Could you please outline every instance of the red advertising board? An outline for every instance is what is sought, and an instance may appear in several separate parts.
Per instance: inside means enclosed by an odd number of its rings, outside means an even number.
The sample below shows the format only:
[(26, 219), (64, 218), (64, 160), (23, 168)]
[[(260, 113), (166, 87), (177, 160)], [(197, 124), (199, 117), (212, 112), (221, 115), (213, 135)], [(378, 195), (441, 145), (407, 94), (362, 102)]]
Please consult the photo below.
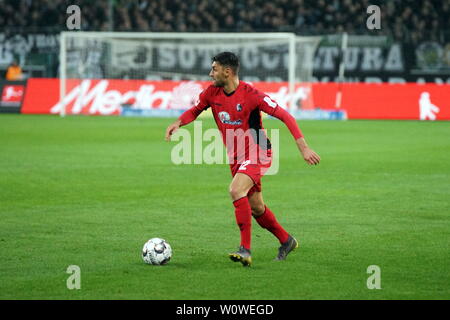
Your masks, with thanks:
[[(277, 83), (259, 82), (252, 84), (257, 88), (267, 93), (282, 106), (291, 110), (335, 109), (336, 94), (340, 85), (342, 92), (342, 99), (341, 108), (345, 110), (349, 119), (395, 119), (450, 120), (450, 85), (426, 84), (381, 84), (347, 83), (339, 85), (335, 83), (322, 83), (304, 84), (296, 86), (293, 98), (288, 94), (288, 83)], [(210, 84), (210, 82), (202, 82), (123, 80), (68, 80), (65, 101), (59, 102), (59, 79), (36, 79), (28, 80), (27, 89), (22, 108), (22, 113), (31, 113), (58, 114), (63, 105), (67, 114), (118, 115), (125, 109), (132, 109), (166, 111), (187, 109), (194, 104), (200, 92)], [(289, 108), (291, 99), (293, 99), (295, 107)]]

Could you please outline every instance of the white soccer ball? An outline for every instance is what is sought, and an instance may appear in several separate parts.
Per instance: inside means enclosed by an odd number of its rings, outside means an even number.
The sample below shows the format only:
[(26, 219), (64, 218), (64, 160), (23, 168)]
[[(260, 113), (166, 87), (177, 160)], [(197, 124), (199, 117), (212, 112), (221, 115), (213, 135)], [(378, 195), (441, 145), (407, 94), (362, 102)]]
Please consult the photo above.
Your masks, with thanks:
[(142, 253), (142, 257), (145, 263), (155, 265), (162, 265), (166, 264), (170, 261), (172, 254), (172, 250), (170, 245), (164, 239), (158, 238), (152, 238), (145, 243), (143, 247)]

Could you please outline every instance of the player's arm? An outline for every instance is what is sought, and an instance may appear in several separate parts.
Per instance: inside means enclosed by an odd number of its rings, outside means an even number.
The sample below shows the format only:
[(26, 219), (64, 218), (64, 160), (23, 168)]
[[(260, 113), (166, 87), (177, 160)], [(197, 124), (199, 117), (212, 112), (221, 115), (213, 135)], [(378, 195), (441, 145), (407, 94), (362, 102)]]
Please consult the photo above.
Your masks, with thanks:
[(174, 122), (167, 127), (165, 137), (165, 141), (169, 141), (172, 134), (182, 126), (186, 125), (195, 120), (201, 113), (209, 107), (206, 96), (206, 90), (201, 93), (199, 97), (199, 101), (197, 105), (187, 110)]
[(319, 164), (320, 160), (320, 156), (313, 150), (309, 147), (294, 117), (266, 95), (264, 95), (259, 105), (261, 110), (270, 115), (277, 118), (285, 123), (295, 140), (298, 148), (306, 162), (311, 165), (315, 165)]

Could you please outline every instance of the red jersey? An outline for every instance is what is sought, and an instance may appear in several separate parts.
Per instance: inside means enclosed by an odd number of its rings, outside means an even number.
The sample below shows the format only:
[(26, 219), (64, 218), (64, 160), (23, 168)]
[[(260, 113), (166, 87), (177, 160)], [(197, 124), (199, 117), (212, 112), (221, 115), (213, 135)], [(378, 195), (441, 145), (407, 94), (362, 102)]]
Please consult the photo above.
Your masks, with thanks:
[(262, 111), (281, 120), (286, 124), (294, 138), (297, 139), (303, 136), (294, 118), (267, 95), (261, 92), (249, 84), (239, 80), (239, 84), (235, 91), (229, 94), (225, 93), (222, 87), (218, 87), (211, 85), (200, 94), (198, 104), (185, 112), (180, 117), (181, 125), (185, 125), (195, 120), (202, 111), (211, 108), (215, 121), (222, 136), (229, 157), (230, 163), (242, 163), (251, 156), (258, 155), (258, 162), (264, 162), (266, 157), (271, 157), (271, 144), (265, 133), (262, 123), (261, 112)]

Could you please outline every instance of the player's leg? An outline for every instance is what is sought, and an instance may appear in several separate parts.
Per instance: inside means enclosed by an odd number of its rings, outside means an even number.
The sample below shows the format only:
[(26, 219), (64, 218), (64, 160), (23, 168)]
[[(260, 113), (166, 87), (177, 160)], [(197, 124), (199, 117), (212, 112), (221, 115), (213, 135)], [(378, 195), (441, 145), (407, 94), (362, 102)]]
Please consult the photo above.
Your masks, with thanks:
[(245, 266), (249, 266), (251, 263), (250, 249), (251, 245), (251, 215), (252, 217), (251, 208), (247, 196), (247, 194), (254, 184), (253, 180), (248, 175), (241, 173), (236, 173), (230, 185), (229, 192), (235, 208), (235, 216), (238, 227), (239, 225), (241, 241), (239, 250), (230, 254), (231, 260), (240, 262)]
[(252, 210), (252, 214), (255, 219), (261, 227), (266, 229), (269, 231), (279, 240), (280, 244), (284, 243), (288, 240), (289, 234), (285, 230), (278, 222), (275, 216), (271, 210), (266, 206), (263, 200), (262, 192), (255, 192), (249, 196), (249, 202)]
[(247, 175), (239, 172), (238, 171), (233, 178), (232, 182), (230, 183), (229, 192), (231, 197), (233, 201), (236, 201), (244, 197), (247, 197), (248, 191), (253, 187), (254, 183), (254, 181)]
[(253, 192), (249, 197), (249, 201), (252, 211), (253, 216), (261, 227), (266, 229), (272, 233), (279, 241), (281, 245), (276, 260), (285, 260), (287, 255), (293, 250), (298, 247), (298, 241), (293, 237), (288, 234), (285, 230), (278, 222), (274, 214), (264, 203), (262, 195), (262, 192)]
[(252, 215), (255, 219), (264, 214), (265, 208), (265, 206), (262, 195), (262, 192), (258, 192), (256, 191), (248, 195), (249, 201), (251, 207), (252, 213)]

